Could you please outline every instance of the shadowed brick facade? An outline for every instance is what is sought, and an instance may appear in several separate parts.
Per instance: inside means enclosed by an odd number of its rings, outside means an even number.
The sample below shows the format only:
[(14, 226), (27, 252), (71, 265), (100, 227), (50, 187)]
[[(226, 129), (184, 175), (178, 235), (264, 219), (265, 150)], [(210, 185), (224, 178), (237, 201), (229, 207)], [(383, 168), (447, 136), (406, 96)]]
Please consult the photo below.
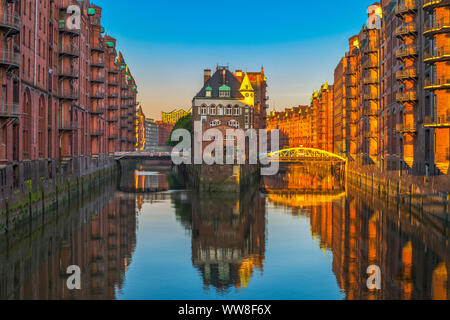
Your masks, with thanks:
[[(0, 37), (2, 41), (0, 52), (0, 76), (2, 95), (0, 115), (0, 169), (2, 198), (9, 196), (13, 189), (22, 188), (25, 180), (48, 179), (66, 172), (81, 174), (108, 161), (108, 155), (118, 151), (135, 150), (136, 85), (121, 54), (117, 54), (115, 40), (108, 36), (104, 36), (104, 29), (101, 23), (101, 8), (86, 1), (67, 0), (49, 1), (5, 1), (0, 1)], [(80, 29), (70, 29), (66, 23), (71, 14), (66, 12), (69, 5), (77, 5), (81, 8)], [(126, 115), (124, 121), (119, 123), (119, 112)], [(117, 94), (115, 100), (109, 96), (114, 89)], [(119, 85), (122, 90), (116, 90)]]

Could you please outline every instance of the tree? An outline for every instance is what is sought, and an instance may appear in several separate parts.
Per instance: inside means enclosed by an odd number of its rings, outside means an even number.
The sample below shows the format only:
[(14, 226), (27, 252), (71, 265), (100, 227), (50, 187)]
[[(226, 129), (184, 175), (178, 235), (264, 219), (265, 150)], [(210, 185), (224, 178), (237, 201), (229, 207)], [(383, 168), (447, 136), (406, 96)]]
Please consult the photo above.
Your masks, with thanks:
[(174, 126), (166, 142), (166, 145), (174, 147), (179, 143), (176, 141), (171, 141), (171, 137), (174, 130), (180, 129), (184, 129), (188, 130), (191, 134), (192, 136), (193, 129), (192, 118), (192, 114), (189, 114), (185, 116), (181, 118), (180, 118)]

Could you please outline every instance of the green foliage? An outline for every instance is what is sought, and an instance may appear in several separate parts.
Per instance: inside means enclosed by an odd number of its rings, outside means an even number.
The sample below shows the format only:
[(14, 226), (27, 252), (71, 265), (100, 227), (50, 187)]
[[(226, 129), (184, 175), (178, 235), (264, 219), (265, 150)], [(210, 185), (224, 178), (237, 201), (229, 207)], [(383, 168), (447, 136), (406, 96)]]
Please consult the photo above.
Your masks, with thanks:
[(188, 130), (191, 134), (192, 136), (193, 129), (192, 118), (192, 114), (189, 114), (179, 119), (178, 121), (175, 125), (166, 142), (166, 145), (174, 147), (175, 146), (180, 142), (175, 141), (171, 141), (171, 137), (174, 130), (180, 129), (184, 129)]

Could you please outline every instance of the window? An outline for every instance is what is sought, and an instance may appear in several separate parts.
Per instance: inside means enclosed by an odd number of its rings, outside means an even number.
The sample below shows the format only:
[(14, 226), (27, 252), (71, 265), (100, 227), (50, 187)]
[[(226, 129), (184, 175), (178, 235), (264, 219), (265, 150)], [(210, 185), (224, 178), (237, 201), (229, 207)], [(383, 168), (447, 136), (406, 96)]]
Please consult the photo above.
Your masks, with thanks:
[(226, 97), (230, 97), (230, 92), (228, 91), (220, 91), (219, 93), (219, 97), (226, 98)]
[(239, 115), (239, 108), (240, 107), (236, 106), (234, 108), (234, 115)]
[(217, 115), (223, 115), (223, 107), (222, 106), (218, 106), (217, 113)]
[(216, 108), (217, 107), (214, 106), (210, 107), (210, 115), (216, 115)]
[(239, 128), (239, 122), (234, 120), (231, 120), (227, 122), (227, 125), (231, 127), (238, 128)]
[(227, 106), (226, 109), (225, 115), (230, 115), (231, 117), (232, 113), (232, 107), (231, 106)]
[(221, 125), (221, 121), (216, 119), (216, 120), (211, 121), (210, 124), (211, 127), (215, 127)]
[(202, 106), (201, 109), (201, 113), (202, 115), (206, 115), (207, 114), (207, 110), (206, 106)]

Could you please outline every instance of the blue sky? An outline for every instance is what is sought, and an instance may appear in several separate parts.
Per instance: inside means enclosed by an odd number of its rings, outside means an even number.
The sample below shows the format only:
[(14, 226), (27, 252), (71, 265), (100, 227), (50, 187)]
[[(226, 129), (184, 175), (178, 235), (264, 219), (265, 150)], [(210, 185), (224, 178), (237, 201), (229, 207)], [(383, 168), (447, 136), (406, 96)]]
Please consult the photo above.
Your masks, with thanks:
[(269, 84), (270, 110), (274, 105), (279, 109), (308, 103), (311, 95), (325, 80), (332, 84), (334, 69), (348, 47), (348, 38), (359, 32), (367, 17), (367, 7), (375, 1), (360, 0), (332, 1), (305, 1), (301, 0), (283, 1), (248, 0), (206, 1), (202, 0), (180, 1), (139, 0), (127, 2), (116, 0), (96, 0), (92, 2), (103, 8), (103, 23), (107, 33), (118, 39), (118, 48), (123, 51), (126, 60), (138, 84), (139, 94), (146, 116), (159, 119), (161, 110), (168, 111), (179, 107), (190, 108), (193, 97), (202, 87), (203, 69), (208, 68), (214, 69), (216, 65), (229, 65), (231, 70), (240, 69), (257, 72), (263, 65)]

